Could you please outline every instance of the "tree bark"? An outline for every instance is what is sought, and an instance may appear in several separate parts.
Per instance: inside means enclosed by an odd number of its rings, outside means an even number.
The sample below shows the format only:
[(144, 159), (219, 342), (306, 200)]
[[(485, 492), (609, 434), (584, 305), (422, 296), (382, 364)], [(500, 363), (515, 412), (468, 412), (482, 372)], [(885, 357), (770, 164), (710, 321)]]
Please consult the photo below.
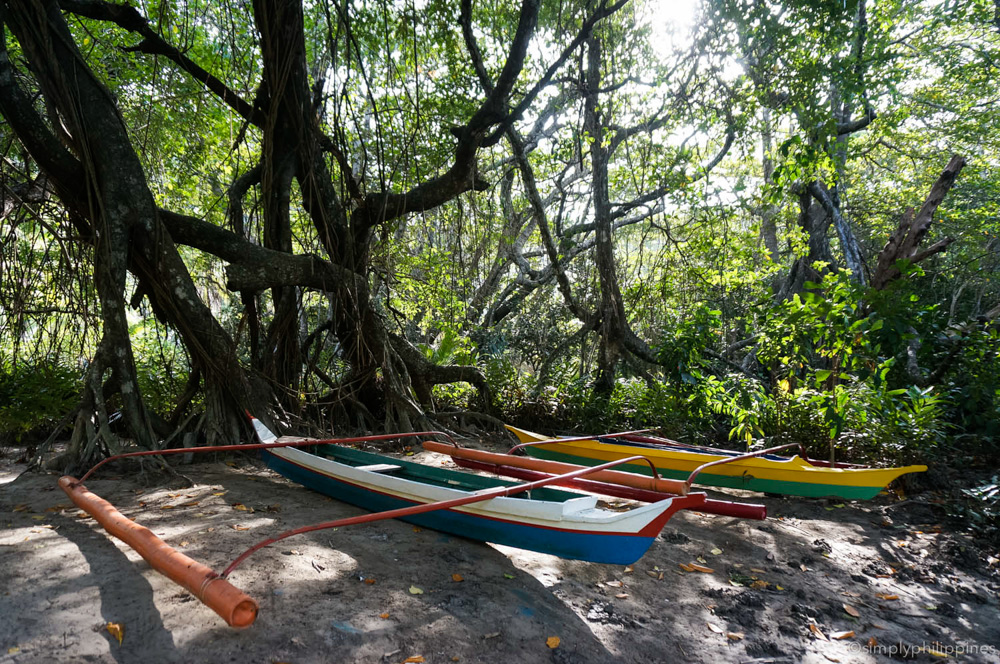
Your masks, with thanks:
[(912, 207), (904, 214), (897, 228), (879, 254), (871, 285), (875, 290), (882, 290), (901, 276), (897, 264), (901, 259), (915, 264), (932, 255), (945, 251), (954, 240), (948, 237), (941, 239), (925, 249), (920, 249), (919, 245), (931, 227), (933, 215), (947, 194), (966, 162), (965, 158), (955, 154), (950, 160), (945, 169), (934, 184), (920, 209), (915, 216)]
[(46, 98), (58, 110), (69, 131), (80, 160), (64, 150), (49, 132), (12, 81), (4, 80), (10, 74), (9, 61), (0, 62), (0, 87), (13, 93), (1, 102), (5, 118), (14, 118), (13, 129), (52, 181), (64, 204), (85, 221), (95, 248), (95, 280), (101, 300), (105, 334), (91, 370), (90, 390), (107, 368), (113, 371), (121, 396), (123, 414), (137, 443), (148, 448), (156, 445), (138, 386), (124, 308), (125, 270), (132, 271), (159, 318), (178, 331), (196, 364), (205, 374), (208, 439), (230, 442), (239, 437), (244, 422), (243, 408), (255, 408), (264, 416), (237, 361), (235, 345), (201, 300), (168, 231), (163, 226), (141, 167), (110, 92), (93, 76), (76, 47), (55, 1), (39, 5), (10, 0), (6, 14)]
[(616, 369), (624, 351), (627, 321), (617, 273), (612, 235), (612, 213), (609, 195), (608, 168), (609, 153), (604, 144), (604, 124), (600, 117), (599, 104), (599, 91), (601, 86), (602, 48), (600, 40), (592, 35), (587, 41), (586, 97), (584, 103), (584, 127), (590, 142), (589, 154), (592, 172), (592, 188), (595, 230), (596, 234), (595, 258), (600, 284), (600, 301), (598, 312), (600, 323), (600, 341), (597, 378), (593, 388), (597, 394), (609, 394), (614, 386)]

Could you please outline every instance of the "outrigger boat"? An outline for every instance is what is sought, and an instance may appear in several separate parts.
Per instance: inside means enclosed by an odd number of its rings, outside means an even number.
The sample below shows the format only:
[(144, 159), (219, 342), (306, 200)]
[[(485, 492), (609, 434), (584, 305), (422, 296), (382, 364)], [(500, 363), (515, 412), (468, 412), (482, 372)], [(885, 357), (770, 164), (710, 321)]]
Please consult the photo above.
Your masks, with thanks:
[[(261, 442), (254, 443), (126, 452), (101, 460), (79, 479), (65, 475), (57, 482), (71, 500), (107, 530), (139, 553), (154, 569), (182, 586), (234, 627), (247, 627), (256, 620), (259, 607), (255, 600), (231, 584), (227, 578), (253, 553), (284, 539), (309, 532), (397, 518), (466, 537), (595, 562), (627, 565), (640, 559), (671, 516), (681, 509), (697, 509), (706, 503), (705, 493), (678, 495), (651, 494), (655, 501), (623, 513), (602, 508), (596, 497), (545, 488), (590, 476), (639, 457), (537, 478), (521, 484), (425, 466), (349, 448), (348, 444), (426, 435), (445, 436), (439, 432), (419, 432), (334, 439), (277, 438), (261, 422), (249, 416)], [(220, 573), (172, 548), (147, 528), (123, 516), (115, 507), (86, 488), (84, 482), (106, 464), (124, 458), (254, 450), (262, 450), (269, 464), (280, 473), (318, 491), (365, 508), (383, 510), (295, 528), (258, 542), (241, 553)], [(305, 453), (300, 447), (317, 447), (319, 454)]]
[[(432, 467), (334, 444), (315, 445), (309, 452), (292, 446), (264, 449), (264, 461), (278, 473), (313, 490), (371, 511), (383, 512), (423, 504), (443, 504), (447, 501), (463, 502), (494, 491), (498, 497), (399, 517), (417, 525), (477, 540), (547, 553), (565, 558), (620, 565), (631, 564), (643, 556), (671, 516), (681, 509), (697, 509), (706, 502), (706, 494), (671, 495), (661, 494), (662, 499), (621, 512), (599, 507), (598, 497), (542, 487), (523, 493), (515, 493), (523, 484), (442, 468)], [(262, 442), (295, 442), (291, 437), (278, 439), (257, 420), (253, 421)], [(596, 468), (585, 468), (582, 472), (589, 474)]]
[[(799, 444), (795, 443), (747, 454), (731, 451), (685, 444), (662, 438), (631, 433), (592, 437), (566, 438), (550, 438), (508, 425), (508, 429), (522, 442), (510, 450), (510, 455), (519, 450), (537, 458), (587, 466), (639, 455), (651, 461), (657, 472), (667, 478), (688, 479), (696, 469), (701, 469), (696, 479), (699, 484), (805, 497), (832, 497), (848, 499), (871, 499), (902, 474), (927, 471), (925, 465), (913, 465), (900, 468), (870, 468), (848, 464), (809, 460)], [(648, 463), (626, 462), (618, 470), (649, 475), (651, 471)], [(797, 446), (800, 454), (791, 457), (775, 454), (780, 451)]]

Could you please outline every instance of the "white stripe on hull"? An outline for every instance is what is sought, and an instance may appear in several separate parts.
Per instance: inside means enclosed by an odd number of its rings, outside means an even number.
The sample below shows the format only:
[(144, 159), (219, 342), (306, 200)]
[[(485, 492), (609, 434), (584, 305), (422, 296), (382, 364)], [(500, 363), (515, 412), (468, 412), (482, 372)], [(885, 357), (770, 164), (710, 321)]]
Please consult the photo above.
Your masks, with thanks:
[[(597, 496), (582, 496), (562, 502), (501, 497), (452, 509), (487, 518), (514, 521), (537, 527), (606, 533), (637, 533), (669, 508), (673, 499), (668, 497), (661, 501), (639, 506), (626, 512), (614, 512), (596, 507)], [(447, 488), (383, 474), (362, 470), (294, 448), (271, 448), (270, 453), (324, 476), (345, 481), (364, 488), (415, 503), (435, 502), (467, 496), (469, 491)]]

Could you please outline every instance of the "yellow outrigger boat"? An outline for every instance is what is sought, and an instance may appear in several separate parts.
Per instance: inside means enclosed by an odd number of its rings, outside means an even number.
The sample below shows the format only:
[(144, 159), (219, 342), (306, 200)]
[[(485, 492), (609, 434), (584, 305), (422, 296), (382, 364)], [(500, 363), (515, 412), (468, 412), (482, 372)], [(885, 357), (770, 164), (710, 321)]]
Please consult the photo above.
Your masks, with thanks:
[[(701, 484), (804, 497), (835, 497), (847, 499), (871, 499), (891, 482), (903, 474), (927, 471), (925, 465), (913, 465), (900, 468), (871, 468), (847, 464), (809, 460), (799, 446), (801, 454), (789, 457), (759, 452), (752, 456), (733, 451), (688, 445), (661, 438), (630, 433), (588, 438), (554, 439), (507, 425), (522, 443), (510, 451), (521, 450), (534, 457), (582, 465), (593, 465), (640, 454), (652, 461), (660, 475), (667, 478), (687, 479), (695, 469), (713, 463), (697, 475), (696, 481)], [(652, 472), (649, 464), (634, 462), (623, 465), (619, 469), (648, 475)], [(770, 452), (797, 445), (793, 444), (765, 451)]]

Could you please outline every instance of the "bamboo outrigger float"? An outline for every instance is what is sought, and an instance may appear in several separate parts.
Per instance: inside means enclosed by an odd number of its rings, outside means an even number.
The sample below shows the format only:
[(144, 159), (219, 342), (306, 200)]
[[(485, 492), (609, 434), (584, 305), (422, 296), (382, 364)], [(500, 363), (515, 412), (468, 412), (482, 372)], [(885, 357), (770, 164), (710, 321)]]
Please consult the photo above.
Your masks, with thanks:
[(90, 514), (109, 533), (127, 544), (142, 556), (154, 569), (186, 589), (225, 620), (231, 626), (241, 628), (250, 626), (256, 619), (259, 607), (255, 600), (231, 584), (225, 577), (171, 547), (148, 529), (126, 518), (108, 502), (91, 492), (78, 480), (69, 476), (62, 476), (58, 483), (76, 506)]

